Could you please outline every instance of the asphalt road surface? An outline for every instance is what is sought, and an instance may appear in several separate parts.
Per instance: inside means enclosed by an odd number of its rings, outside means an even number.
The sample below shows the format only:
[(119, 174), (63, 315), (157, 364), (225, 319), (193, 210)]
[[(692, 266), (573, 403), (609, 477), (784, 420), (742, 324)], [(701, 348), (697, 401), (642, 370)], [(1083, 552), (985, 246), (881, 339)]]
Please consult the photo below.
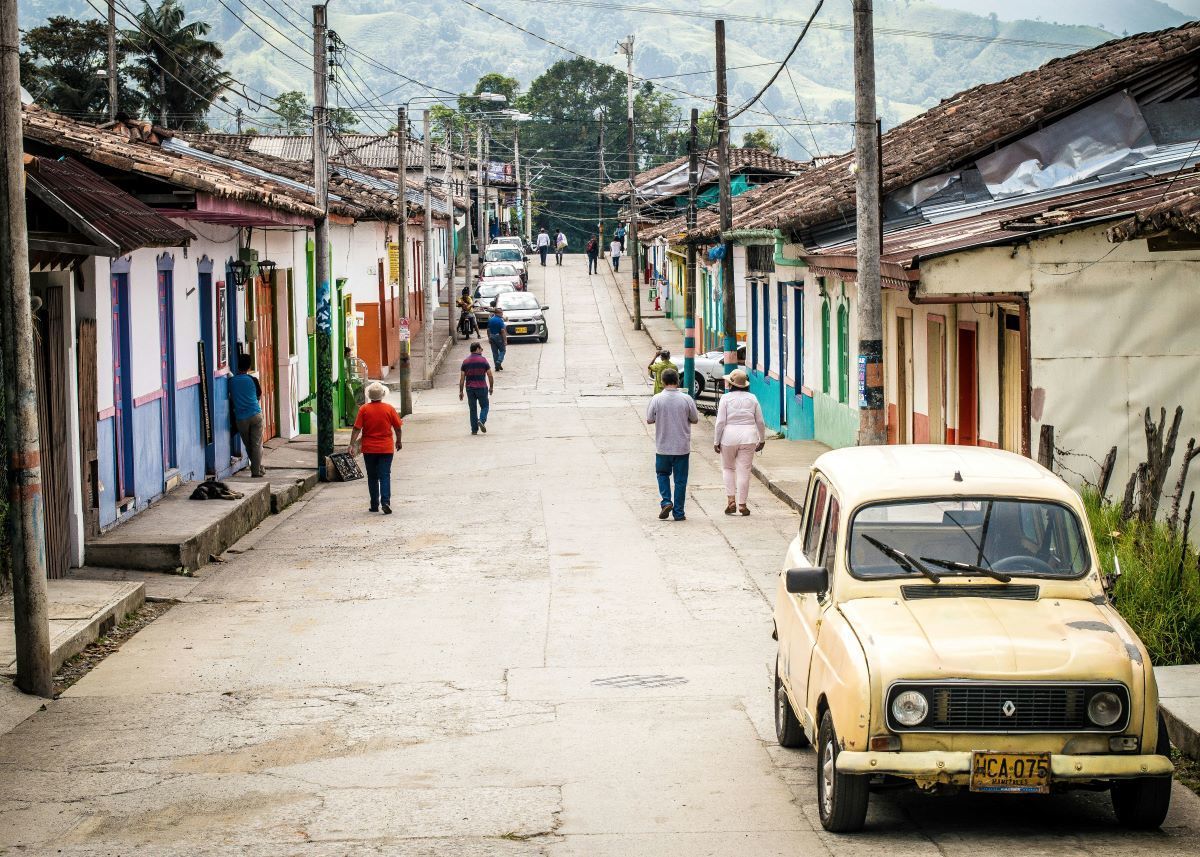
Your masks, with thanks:
[(777, 747), (772, 728), (770, 619), (775, 573), (796, 524), (795, 514), (754, 483), (748, 518), (724, 516), (724, 496), (705, 424), (698, 431), (686, 522), (658, 521), (651, 437), (643, 421), (649, 341), (632, 328), (608, 277), (587, 275), (582, 256), (568, 256), (564, 267), (532, 265), (531, 287), (549, 306), (550, 342), (513, 343), (498, 382), (487, 435), (472, 437), (455, 382), (466, 343), (458, 343), (434, 390), (420, 393), (394, 468), (394, 516), (370, 515), (363, 483), (326, 485), (246, 539), (193, 592), (55, 702), (0, 740), (0, 853), (183, 855), (662, 855), (970, 855), (1195, 854), (1200, 837), (1200, 800), (1177, 785), (1173, 810), (1162, 832), (1132, 835), (1116, 827), (1106, 793), (1031, 799), (876, 794), (865, 833), (827, 836), (816, 819), (813, 755)]

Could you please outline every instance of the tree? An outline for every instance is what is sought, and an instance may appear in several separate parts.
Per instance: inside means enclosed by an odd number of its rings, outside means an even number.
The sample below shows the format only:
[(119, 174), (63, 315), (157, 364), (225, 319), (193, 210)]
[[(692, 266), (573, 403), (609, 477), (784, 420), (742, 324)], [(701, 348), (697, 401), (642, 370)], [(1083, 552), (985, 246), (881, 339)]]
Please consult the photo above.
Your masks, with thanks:
[[(22, 38), (24, 49), (21, 54), (21, 80), (36, 102), (48, 109), (82, 119), (95, 121), (106, 117), (108, 112), (108, 92), (106, 79), (98, 75), (107, 68), (107, 38), (105, 25), (98, 20), (79, 21), (63, 16), (55, 16), (48, 19), (45, 25), (29, 29)], [(142, 110), (145, 100), (129, 83), (127, 75), (122, 79), (121, 71), (127, 60), (126, 48), (119, 40), (117, 54), (119, 108), (124, 112), (135, 114)]]
[[(575, 247), (585, 242), (600, 215), (611, 224), (616, 215), (617, 203), (599, 198), (599, 187), (628, 176), (625, 72), (586, 58), (558, 61), (533, 81), (516, 106), (535, 118), (521, 126), (521, 149), (544, 169), (545, 179), (534, 191), (544, 216), (536, 223), (563, 229)], [(677, 154), (674, 135), (678, 132), (680, 115), (672, 100), (656, 92), (647, 81), (635, 89), (635, 129), (637, 148), (643, 167)], [(599, 144), (601, 125), (604, 129), (603, 171)]]
[(353, 110), (342, 107), (328, 108), (328, 122), (329, 128), (332, 133), (343, 133), (354, 132), (357, 128), (358, 120)]
[(771, 133), (764, 128), (758, 128), (747, 132), (742, 136), (741, 148), (756, 148), (772, 152), (774, 154), (778, 154), (780, 147), (778, 142)]
[(229, 85), (230, 77), (216, 63), (224, 57), (218, 44), (205, 38), (211, 30), (210, 24), (200, 21), (185, 23), (186, 12), (179, 0), (162, 0), (156, 8), (143, 0), (143, 9), (136, 14), (137, 29), (124, 32), (124, 36), (135, 48), (134, 78), (147, 98), (147, 105), (161, 125), (169, 127), (207, 128), (203, 118), (213, 101)]
[(293, 90), (283, 92), (271, 99), (281, 124), (279, 129), (284, 135), (295, 136), (311, 134), (311, 107), (302, 92)]

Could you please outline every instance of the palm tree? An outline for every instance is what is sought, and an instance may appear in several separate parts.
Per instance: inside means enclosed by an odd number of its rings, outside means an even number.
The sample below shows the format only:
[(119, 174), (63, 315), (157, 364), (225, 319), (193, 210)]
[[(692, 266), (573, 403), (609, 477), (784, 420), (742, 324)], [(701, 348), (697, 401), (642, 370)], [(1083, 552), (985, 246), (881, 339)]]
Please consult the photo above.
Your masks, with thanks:
[(198, 21), (185, 23), (186, 13), (179, 0), (162, 0), (156, 8), (143, 0), (143, 8), (136, 16), (137, 28), (124, 33), (137, 49), (133, 73), (152, 110), (158, 110), (158, 123), (164, 127), (205, 127), (202, 117), (217, 96), (230, 82), (229, 75), (216, 64), (224, 55), (217, 43), (206, 39), (211, 29), (209, 24)]

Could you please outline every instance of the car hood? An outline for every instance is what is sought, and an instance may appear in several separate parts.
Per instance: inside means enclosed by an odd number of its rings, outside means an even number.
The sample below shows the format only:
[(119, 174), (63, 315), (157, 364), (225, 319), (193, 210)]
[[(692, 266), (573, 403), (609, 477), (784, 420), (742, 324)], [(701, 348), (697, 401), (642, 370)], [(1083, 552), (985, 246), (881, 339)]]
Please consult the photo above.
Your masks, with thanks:
[(892, 597), (855, 599), (840, 606), (864, 648), (872, 669), (885, 682), (903, 678), (1049, 679), (1054, 678), (1094, 679), (1101, 677), (1129, 682), (1136, 665), (1143, 661), (1141, 649), (1109, 606), (1081, 600), (1047, 598), (1035, 601), (972, 597), (907, 600)]

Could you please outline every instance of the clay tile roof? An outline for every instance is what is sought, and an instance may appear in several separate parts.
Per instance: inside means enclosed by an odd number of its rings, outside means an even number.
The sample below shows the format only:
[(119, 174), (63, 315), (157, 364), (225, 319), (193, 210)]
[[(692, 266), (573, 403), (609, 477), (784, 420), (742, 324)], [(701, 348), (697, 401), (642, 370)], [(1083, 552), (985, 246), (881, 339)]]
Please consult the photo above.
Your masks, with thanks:
[[(730, 148), (730, 174), (750, 171), (781, 176), (791, 176), (806, 169), (806, 164), (783, 157), (764, 149), (754, 148)], [(686, 155), (637, 174), (634, 181), (641, 187), (689, 163)], [(618, 180), (604, 186), (601, 192), (608, 197), (617, 198), (628, 195), (628, 180)], [(700, 165), (716, 163), (717, 149), (713, 148), (699, 153)]]
[[(1036, 69), (999, 82), (977, 86), (954, 95), (928, 111), (886, 132), (883, 137), (883, 193), (900, 189), (921, 178), (950, 170), (1004, 141), (1125, 87), (1133, 77), (1200, 51), (1200, 22), (1191, 22), (1176, 28), (1131, 36), (1053, 60)], [(803, 228), (843, 218), (854, 219), (855, 181), (850, 152), (796, 176), (748, 191), (734, 199), (734, 228)], [(700, 214), (693, 240), (714, 238), (719, 230), (716, 210), (707, 209)]]
[[(230, 150), (249, 151), (288, 161), (312, 161), (312, 135), (218, 134), (189, 134), (191, 142), (208, 141)], [(335, 134), (328, 142), (331, 160), (346, 160), (358, 166), (395, 170), (397, 159), (397, 142), (394, 136), (359, 134)], [(423, 149), (420, 140), (409, 137), (406, 149), (406, 168), (419, 169), (423, 164)], [(434, 147), (432, 151), (432, 165), (434, 170), (443, 170), (445, 166), (444, 152)], [(455, 163), (461, 163), (464, 159), (456, 154)]]
[(131, 140), (127, 131), (102, 129), (76, 121), (33, 105), (24, 105), (22, 111), (25, 139), (77, 153), (85, 160), (117, 170), (148, 176), (179, 187), (210, 194), (219, 198), (250, 201), (305, 217), (313, 217), (319, 213), (312, 201), (312, 196), (269, 177), (250, 176), (234, 168), (202, 161), (165, 150), (156, 144)]

